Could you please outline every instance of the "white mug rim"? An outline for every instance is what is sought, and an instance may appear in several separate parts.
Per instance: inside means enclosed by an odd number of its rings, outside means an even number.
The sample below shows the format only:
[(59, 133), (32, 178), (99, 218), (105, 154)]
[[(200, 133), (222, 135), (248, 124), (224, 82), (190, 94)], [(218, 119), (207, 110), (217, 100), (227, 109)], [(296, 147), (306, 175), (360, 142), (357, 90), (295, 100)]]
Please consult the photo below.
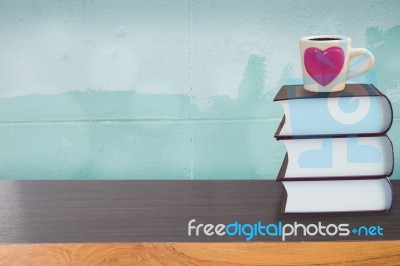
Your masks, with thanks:
[[(350, 37), (342, 35), (314, 35), (312, 36), (306, 36), (301, 38), (300, 41), (300, 42), (307, 43), (305, 42), (312, 43), (335, 43), (337, 44), (339, 42), (348, 42), (351, 40)], [(324, 38), (333, 38), (336, 40), (329, 40), (321, 42), (320, 41), (312, 40), (313, 39), (321, 39)]]

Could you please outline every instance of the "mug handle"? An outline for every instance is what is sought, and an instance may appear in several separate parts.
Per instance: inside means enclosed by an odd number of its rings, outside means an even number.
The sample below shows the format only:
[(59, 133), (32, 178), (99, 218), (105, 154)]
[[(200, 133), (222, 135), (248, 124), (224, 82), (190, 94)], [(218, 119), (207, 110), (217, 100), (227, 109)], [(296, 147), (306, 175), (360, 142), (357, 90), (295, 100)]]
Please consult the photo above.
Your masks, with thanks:
[(360, 68), (356, 70), (349, 70), (349, 72), (347, 78), (350, 79), (361, 75), (365, 73), (370, 69), (371, 69), (374, 64), (374, 57), (372, 53), (368, 50), (364, 48), (351, 48), (350, 56), (350, 60), (358, 56), (365, 56), (365, 60)]

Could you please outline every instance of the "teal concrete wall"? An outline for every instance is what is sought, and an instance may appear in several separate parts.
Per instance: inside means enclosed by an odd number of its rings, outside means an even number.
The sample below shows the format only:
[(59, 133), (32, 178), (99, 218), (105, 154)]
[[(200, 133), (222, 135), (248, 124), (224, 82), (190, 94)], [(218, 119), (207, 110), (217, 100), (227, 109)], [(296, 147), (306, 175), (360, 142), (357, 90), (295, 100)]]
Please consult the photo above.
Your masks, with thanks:
[[(372, 83), (389, 97), (394, 106), (394, 124), (389, 134), (395, 146), (396, 165), (400, 163), (400, 77), (400, 1), (365, 1), (361, 4), (353, 1), (204, 1), (183, 0), (171, 1), (0, 1), (0, 179), (275, 179), (285, 152), (284, 145), (272, 138), (283, 114), (279, 104), (274, 104), (272, 100), (281, 85), (302, 83), (298, 43), (300, 36), (319, 34), (340, 34), (352, 37), (354, 47), (368, 47), (377, 58), (373, 71), (352, 81)], [(400, 179), (400, 169), (396, 166), (393, 178)]]

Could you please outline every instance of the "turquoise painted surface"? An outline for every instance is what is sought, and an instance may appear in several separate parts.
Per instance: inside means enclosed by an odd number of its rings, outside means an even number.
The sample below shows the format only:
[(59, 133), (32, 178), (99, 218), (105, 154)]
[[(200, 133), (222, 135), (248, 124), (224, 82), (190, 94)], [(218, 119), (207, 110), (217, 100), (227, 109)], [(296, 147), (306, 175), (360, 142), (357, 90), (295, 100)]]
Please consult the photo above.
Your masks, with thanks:
[(0, 176), (4, 179), (144, 179), (189, 179), (191, 174), (190, 143), (190, 129), (187, 124), (166, 122), (154, 123), (140, 122), (136, 123), (118, 122), (81, 122), (45, 123), (36, 122), (32, 123), (4, 123), (0, 125), (1, 136), (0, 141)]
[(271, 138), (275, 132), (279, 122), (277, 121), (250, 121), (201, 122), (193, 124), (193, 173), (195, 179), (275, 179), (285, 154), (285, 149), (283, 143), (280, 143)]
[(400, 118), (400, 80), (399, 76), (400, 72), (400, 65), (397, 63), (400, 62), (400, 54), (399, 50), (400, 40), (400, 24), (384, 31), (376, 27), (367, 28), (366, 34), (367, 44), (369, 48), (376, 57), (374, 68), (376, 75), (376, 84), (390, 99), (394, 108), (394, 114), (396, 118)]
[[(376, 55), (376, 64), (373, 71), (353, 81), (373, 83), (389, 96), (393, 104), (395, 119), (390, 135), (395, 147), (396, 165), (400, 164), (400, 153), (397, 148), (400, 144), (400, 60), (398, 49), (400, 42), (400, 1), (365, 1), (362, 5), (346, 1), (199, 1), (183, 0), (164, 3), (157, 1), (70, 2), (24, 1), (0, 2), (0, 164), (0, 179), (275, 179), (285, 152), (284, 145), (272, 138), (283, 113), (279, 104), (271, 102), (281, 85), (302, 83), (297, 39), (305, 35), (331, 33), (352, 36), (354, 47), (367, 47)], [(393, 179), (400, 179), (400, 169), (396, 166)]]
[(103, 119), (108, 120), (147, 119), (190, 119), (191, 115), (191, 101), (189, 96), (176, 94), (171, 95), (157, 94), (139, 94), (133, 91), (113, 91), (115, 92), (89, 90), (85, 91), (70, 91), (53, 95), (43, 95), (39, 94), (0, 99), (0, 121), (8, 122), (17, 121), (39, 121), (78, 120), (94, 120)]
[[(273, 135), (280, 121), (266, 117), (273, 110), (279, 115), (281, 107), (262, 94), (262, 78), (265, 73), (264, 59), (256, 56), (251, 56), (245, 69), (239, 89), (240, 93), (237, 99), (221, 96), (213, 96), (214, 106), (205, 113), (191, 106), (191, 98), (183, 95), (160, 95), (138, 94), (134, 92), (75, 91), (62, 93), (57, 95), (36, 95), (8, 98), (0, 100), (0, 176), (4, 179), (251, 179), (274, 178), (285, 152), (282, 144), (274, 140)], [(186, 111), (192, 109), (193, 119)]]

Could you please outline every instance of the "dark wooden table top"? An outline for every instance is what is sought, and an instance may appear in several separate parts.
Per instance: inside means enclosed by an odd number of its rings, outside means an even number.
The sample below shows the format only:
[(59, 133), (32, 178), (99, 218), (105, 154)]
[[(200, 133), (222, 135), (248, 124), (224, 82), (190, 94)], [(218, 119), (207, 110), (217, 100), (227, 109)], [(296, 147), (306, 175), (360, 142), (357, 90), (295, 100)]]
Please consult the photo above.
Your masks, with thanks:
[[(1, 180), (0, 185), (0, 243), (75, 243), (98, 242), (225, 242), (246, 241), (243, 236), (188, 236), (188, 222), (192, 219), (196, 219), (196, 224), (227, 224), (237, 221), (241, 223), (256, 223), (260, 220), (263, 224), (276, 223), (291, 223), (316, 224), (321, 221), (324, 225), (331, 224), (349, 223), (350, 228), (362, 226), (382, 226), (384, 236), (360, 236), (352, 234), (346, 237), (330, 236), (305, 236), (289, 237), (286, 241), (330, 241), (367, 240), (371, 241), (400, 239), (400, 203), (397, 197), (391, 212), (369, 213), (319, 214), (280, 214), (283, 186), (273, 181), (15, 181)], [(281, 237), (257, 236), (251, 241), (282, 241)], [(395, 191), (400, 191), (400, 181), (392, 181)]]

